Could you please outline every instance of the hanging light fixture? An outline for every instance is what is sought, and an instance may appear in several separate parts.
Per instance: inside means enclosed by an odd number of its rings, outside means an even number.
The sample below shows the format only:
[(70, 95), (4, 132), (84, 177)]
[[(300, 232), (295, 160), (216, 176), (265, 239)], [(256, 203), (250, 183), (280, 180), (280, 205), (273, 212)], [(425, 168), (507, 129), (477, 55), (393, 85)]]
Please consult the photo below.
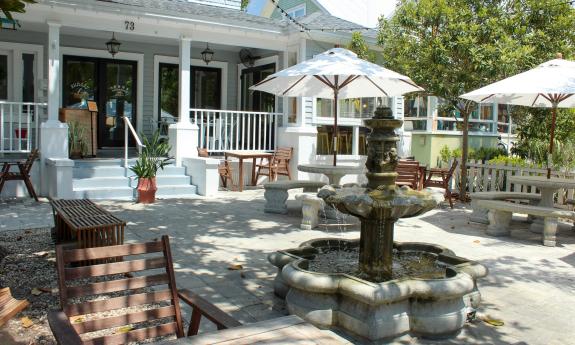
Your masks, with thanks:
[(213, 52), (209, 47), (208, 43), (206, 43), (206, 49), (204, 49), (201, 53), (202, 59), (206, 64), (207, 65), (211, 62), (214, 54), (214, 50)]
[(108, 51), (112, 56), (113, 57), (119, 52), (121, 43), (117, 40), (115, 39), (115, 35), (113, 31), (113, 35), (112, 38), (108, 41), (106, 43), (107, 49)]

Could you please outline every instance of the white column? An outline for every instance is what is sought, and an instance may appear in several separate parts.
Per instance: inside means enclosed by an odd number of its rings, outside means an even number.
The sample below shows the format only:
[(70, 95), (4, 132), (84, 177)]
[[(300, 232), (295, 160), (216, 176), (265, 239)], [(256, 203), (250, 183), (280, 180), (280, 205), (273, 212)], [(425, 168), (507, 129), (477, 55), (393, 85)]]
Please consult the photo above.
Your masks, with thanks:
[[(305, 104), (309, 97), (299, 97), (297, 103), (297, 124), (300, 128), (306, 126), (305, 119)], [(297, 56), (297, 62), (300, 63), (306, 60), (307, 50), (306, 43), (306, 39), (300, 38)]]
[[(48, 22), (48, 42), (47, 46), (48, 50), (48, 120), (41, 124), (40, 133), (41, 170), (41, 194), (56, 197), (62, 197), (61, 193), (54, 194), (54, 190), (64, 190), (71, 191), (72, 185), (72, 178), (59, 178), (50, 180), (48, 176), (59, 176), (59, 171), (68, 166), (73, 165), (73, 162), (68, 160), (68, 125), (58, 120), (58, 113), (60, 105), (61, 94), (60, 81), (61, 68), (60, 53), (60, 30), (61, 24), (56, 22)], [(60, 164), (47, 164), (46, 162), (55, 160), (59, 160)], [(64, 196), (69, 197), (68, 192)]]
[(198, 135), (198, 126), (190, 122), (190, 58), (191, 38), (182, 36), (179, 42), (179, 50), (180, 54), (179, 59), (179, 119), (178, 123), (170, 125), (169, 130), (169, 142), (171, 146), (170, 154), (175, 158), (175, 162), (177, 166), (181, 166), (184, 158), (193, 157), (197, 157)]
[(359, 138), (360, 130), (359, 126), (353, 126), (352, 145), (352, 155), (356, 155), (355, 156), (359, 155)]

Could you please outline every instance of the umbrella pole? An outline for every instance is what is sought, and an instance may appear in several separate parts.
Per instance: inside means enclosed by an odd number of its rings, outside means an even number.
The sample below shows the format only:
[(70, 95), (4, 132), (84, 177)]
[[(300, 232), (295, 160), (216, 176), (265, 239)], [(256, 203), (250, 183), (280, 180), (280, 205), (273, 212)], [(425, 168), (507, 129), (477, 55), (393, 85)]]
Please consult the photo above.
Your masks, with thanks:
[(555, 133), (556, 117), (557, 105), (553, 103), (552, 112), (552, 120), (550, 138), (550, 143), (548, 160), (547, 165), (547, 178), (550, 179), (551, 175), (551, 166), (552, 156), (554, 149), (554, 139)]
[[(334, 111), (333, 142), (333, 166), (337, 166), (337, 155), (338, 147), (337, 149), (338, 141), (338, 91), (336, 87), (334, 90)], [(337, 84), (337, 76), (335, 76), (336, 80), (336, 86)]]

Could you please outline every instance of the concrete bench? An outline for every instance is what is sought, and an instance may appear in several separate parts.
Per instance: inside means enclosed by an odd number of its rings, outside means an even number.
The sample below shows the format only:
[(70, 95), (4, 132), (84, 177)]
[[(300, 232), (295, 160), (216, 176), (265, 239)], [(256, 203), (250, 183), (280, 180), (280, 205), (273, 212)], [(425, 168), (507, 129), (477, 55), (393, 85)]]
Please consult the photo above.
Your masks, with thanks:
[(489, 223), (487, 216), (488, 210), (478, 205), (479, 200), (499, 200), (528, 201), (532, 205), (538, 204), (542, 197), (538, 194), (515, 192), (495, 192), (478, 192), (470, 194), (471, 200), (472, 213), (469, 219), (470, 221), (485, 224)]
[(263, 185), (265, 190), (264, 195), (266, 202), (264, 212), (286, 214), (288, 211), (286, 202), (289, 196), (288, 191), (291, 189), (296, 189), (303, 188), (304, 193), (307, 192), (316, 192), (320, 188), (327, 184), (319, 181), (288, 180), (282, 180), (266, 183)]
[(300, 200), (302, 203), (302, 220), (300, 228), (304, 230), (309, 230), (313, 229), (318, 226), (319, 222), (319, 211), (325, 207), (325, 203), (322, 199), (317, 196), (317, 193), (313, 192), (314, 193), (305, 193), (296, 195), (296, 200)]
[(556, 234), (558, 218), (562, 218), (575, 219), (575, 212), (567, 210), (553, 208), (519, 204), (496, 200), (480, 200), (477, 204), (481, 207), (489, 210), (488, 216), (489, 222), (486, 233), (493, 236), (503, 236), (511, 234), (509, 228), (513, 213), (518, 213), (541, 217), (544, 219), (543, 228), (543, 245), (548, 246), (555, 246), (556, 242)]

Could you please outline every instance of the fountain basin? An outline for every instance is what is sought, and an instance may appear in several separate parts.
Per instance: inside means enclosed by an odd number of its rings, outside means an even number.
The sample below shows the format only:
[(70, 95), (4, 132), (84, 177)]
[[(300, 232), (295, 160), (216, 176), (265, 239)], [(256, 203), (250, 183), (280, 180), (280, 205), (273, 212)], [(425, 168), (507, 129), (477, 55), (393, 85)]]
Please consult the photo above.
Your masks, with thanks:
[(338, 327), (372, 341), (393, 338), (409, 333), (413, 335), (431, 338), (448, 337), (458, 332), (464, 325), (468, 314), (476, 309), (480, 301), (480, 294), (477, 288), (476, 280), (487, 275), (487, 269), (481, 264), (457, 256), (449, 249), (433, 244), (410, 242), (403, 243), (395, 242), (393, 247), (399, 251), (419, 251), (437, 255), (437, 262), (445, 266), (445, 278), (426, 279), (405, 277), (380, 283), (375, 283), (344, 273), (321, 273), (308, 270), (309, 261), (323, 248), (338, 246), (359, 246), (359, 240), (327, 239), (318, 239), (302, 243), (298, 248), (275, 252), (269, 255), (268, 260), (279, 269), (274, 284), (275, 294), (285, 299), (290, 314), (295, 314), (322, 328)]

